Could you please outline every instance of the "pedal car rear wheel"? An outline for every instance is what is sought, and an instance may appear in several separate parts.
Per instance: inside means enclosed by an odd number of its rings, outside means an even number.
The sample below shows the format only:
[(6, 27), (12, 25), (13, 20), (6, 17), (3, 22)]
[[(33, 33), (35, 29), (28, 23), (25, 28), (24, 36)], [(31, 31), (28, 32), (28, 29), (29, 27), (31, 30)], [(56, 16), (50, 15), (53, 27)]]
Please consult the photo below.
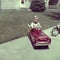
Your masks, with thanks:
[(58, 34), (58, 30), (53, 28), (52, 33), (53, 36), (57, 36)]

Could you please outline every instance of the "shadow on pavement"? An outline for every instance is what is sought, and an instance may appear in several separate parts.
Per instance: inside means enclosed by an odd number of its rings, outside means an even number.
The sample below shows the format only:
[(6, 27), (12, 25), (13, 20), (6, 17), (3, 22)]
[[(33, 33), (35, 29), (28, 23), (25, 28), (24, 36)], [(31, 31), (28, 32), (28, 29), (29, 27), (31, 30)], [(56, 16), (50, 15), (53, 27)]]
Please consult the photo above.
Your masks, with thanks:
[(46, 46), (38, 46), (36, 47), (32, 47), (36, 50), (45, 50), (50, 48)]

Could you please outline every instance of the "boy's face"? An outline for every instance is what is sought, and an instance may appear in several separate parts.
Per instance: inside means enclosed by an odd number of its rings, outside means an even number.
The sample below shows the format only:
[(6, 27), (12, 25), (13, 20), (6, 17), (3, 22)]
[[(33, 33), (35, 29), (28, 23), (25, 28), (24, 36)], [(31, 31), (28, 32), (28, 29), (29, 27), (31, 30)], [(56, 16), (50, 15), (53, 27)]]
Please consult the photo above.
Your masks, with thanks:
[(38, 23), (38, 18), (36, 16), (34, 19), (34, 23)]

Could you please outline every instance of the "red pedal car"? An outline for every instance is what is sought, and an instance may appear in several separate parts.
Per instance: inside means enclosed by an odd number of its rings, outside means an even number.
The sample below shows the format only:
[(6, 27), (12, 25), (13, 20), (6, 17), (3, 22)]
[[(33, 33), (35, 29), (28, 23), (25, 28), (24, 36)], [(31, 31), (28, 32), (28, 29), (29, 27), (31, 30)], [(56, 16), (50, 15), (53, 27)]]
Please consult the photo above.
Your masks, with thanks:
[(48, 47), (51, 42), (51, 38), (49, 37), (42, 31), (34, 28), (35, 29), (31, 29), (28, 33), (29, 39), (30, 39), (33, 46), (33, 47), (42, 46)]

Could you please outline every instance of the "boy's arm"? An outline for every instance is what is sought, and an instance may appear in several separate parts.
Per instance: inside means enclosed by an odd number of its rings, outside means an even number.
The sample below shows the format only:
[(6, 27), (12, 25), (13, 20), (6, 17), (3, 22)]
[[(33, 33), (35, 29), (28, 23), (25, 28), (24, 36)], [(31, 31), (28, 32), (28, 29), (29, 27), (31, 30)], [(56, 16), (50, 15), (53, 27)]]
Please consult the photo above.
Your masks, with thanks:
[(33, 21), (30, 26), (32, 27), (30, 28), (34, 28), (34, 26)]
[(41, 28), (42, 27), (38, 21), (39, 28)]

